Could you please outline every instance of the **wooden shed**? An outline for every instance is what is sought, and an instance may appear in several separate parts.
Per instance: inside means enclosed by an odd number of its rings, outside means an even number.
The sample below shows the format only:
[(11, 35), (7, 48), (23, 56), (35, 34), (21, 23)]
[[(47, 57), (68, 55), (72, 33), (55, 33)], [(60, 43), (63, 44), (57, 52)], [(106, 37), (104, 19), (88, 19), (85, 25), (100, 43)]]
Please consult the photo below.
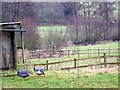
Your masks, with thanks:
[(24, 61), (24, 53), (23, 55), (24, 51), (24, 47), (23, 36), (23, 32), (26, 32), (24, 31), (26, 30), (22, 29), (22, 25), (21, 22), (9, 22), (7, 23), (0, 23), (0, 69), (4, 69), (15, 68), (17, 67), (17, 47), (16, 36), (16, 32), (19, 32), (20, 33), (21, 41), (21, 45), (20, 45), (22, 49), (23, 53), (22, 52), (23, 58)]

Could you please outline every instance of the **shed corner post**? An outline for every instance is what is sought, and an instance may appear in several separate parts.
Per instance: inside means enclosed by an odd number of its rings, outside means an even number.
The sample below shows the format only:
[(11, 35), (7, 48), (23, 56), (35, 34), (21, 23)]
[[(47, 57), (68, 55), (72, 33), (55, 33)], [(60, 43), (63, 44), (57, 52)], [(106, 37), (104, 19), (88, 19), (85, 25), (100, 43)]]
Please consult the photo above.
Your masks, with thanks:
[(23, 62), (22, 60), (23, 64), (24, 64), (25, 59), (24, 54), (24, 41), (23, 36), (23, 32), (21, 32), (21, 44), (22, 52), (22, 56)]
[(0, 31), (0, 68), (1, 70), (3, 66), (2, 61), (3, 63), (2, 56), (2, 31)]
[(14, 46), (14, 53), (15, 65), (14, 63), (15, 70), (18, 66), (18, 62), (17, 55), (17, 42), (16, 38), (16, 34), (15, 31), (13, 35), (14, 41), (13, 40)]

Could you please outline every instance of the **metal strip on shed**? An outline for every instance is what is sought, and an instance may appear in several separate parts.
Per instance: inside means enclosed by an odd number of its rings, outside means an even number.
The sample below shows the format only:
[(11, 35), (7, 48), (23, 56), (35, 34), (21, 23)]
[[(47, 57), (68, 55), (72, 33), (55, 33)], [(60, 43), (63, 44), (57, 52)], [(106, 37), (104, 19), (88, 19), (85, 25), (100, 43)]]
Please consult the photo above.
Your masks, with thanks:
[(22, 23), (20, 22), (8, 22), (6, 23), (0, 23), (0, 26), (5, 25), (20, 25)]
[(9, 31), (20, 32), (25, 32), (25, 29), (0, 29), (0, 31)]

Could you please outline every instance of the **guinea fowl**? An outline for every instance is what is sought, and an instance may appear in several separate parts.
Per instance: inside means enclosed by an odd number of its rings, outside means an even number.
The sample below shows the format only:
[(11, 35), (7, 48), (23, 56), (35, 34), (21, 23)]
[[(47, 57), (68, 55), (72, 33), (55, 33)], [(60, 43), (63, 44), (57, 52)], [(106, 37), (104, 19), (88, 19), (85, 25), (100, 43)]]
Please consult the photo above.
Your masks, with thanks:
[(28, 77), (29, 75), (28, 71), (25, 69), (24, 69), (20, 71), (17, 71), (17, 75), (24, 78)]
[(45, 76), (44, 70), (41, 68), (35, 68), (34, 66), (34, 70), (36, 74), (40, 75), (44, 74)]

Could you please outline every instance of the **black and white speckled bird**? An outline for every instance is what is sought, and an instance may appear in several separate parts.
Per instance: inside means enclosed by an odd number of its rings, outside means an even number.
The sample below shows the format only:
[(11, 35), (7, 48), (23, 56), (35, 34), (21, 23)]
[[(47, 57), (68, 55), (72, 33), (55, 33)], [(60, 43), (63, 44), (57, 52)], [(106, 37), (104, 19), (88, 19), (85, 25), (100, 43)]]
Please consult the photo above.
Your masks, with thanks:
[(24, 69), (20, 71), (17, 71), (17, 75), (21, 77), (25, 78), (29, 76), (30, 76), (27, 70), (25, 69)]
[(36, 74), (40, 75), (44, 74), (45, 76), (44, 70), (41, 68), (35, 68), (34, 66), (34, 70)]

